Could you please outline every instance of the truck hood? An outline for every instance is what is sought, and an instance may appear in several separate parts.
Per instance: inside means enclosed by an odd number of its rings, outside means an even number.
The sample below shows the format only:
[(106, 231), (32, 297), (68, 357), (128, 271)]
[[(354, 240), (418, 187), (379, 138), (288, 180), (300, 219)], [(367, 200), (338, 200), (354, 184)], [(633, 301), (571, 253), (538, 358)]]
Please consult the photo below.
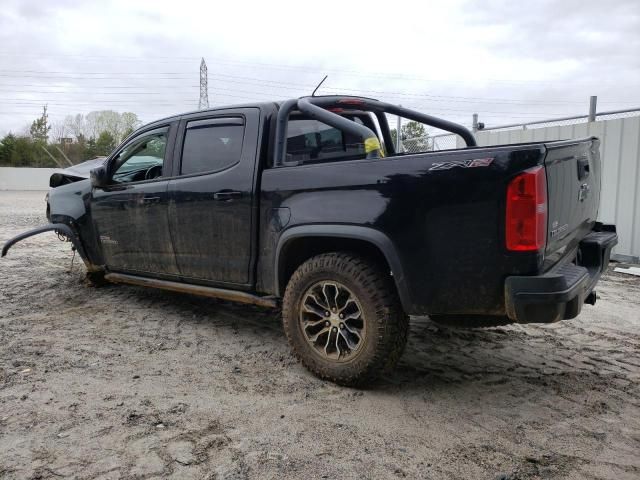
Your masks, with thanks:
[(93, 169), (104, 164), (107, 157), (96, 157), (96, 158), (80, 163), (65, 169), (60, 170), (52, 175), (50, 178), (50, 187), (54, 188), (81, 180), (89, 178), (90, 172)]

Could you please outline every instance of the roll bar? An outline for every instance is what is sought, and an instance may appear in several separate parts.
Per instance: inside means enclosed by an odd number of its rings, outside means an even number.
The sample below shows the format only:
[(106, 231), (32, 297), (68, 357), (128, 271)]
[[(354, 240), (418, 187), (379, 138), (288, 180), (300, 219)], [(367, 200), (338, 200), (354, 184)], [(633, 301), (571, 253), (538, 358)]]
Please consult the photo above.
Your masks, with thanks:
[[(309, 117), (320, 121), (335, 128), (363, 139), (367, 158), (373, 158), (385, 156), (376, 134), (367, 127), (347, 119), (327, 109), (346, 110), (364, 110), (373, 112), (379, 120), (384, 119), (381, 124), (384, 128), (388, 127), (384, 113), (396, 115), (457, 134), (465, 141), (467, 147), (473, 147), (477, 145), (475, 138), (469, 130), (461, 125), (399, 106), (364, 97), (340, 96), (319, 96), (315, 97), (302, 97), (298, 99), (291, 99), (284, 102), (279, 108), (276, 124), (276, 139), (274, 153), (274, 162), (276, 166), (286, 164), (285, 154), (289, 114), (296, 109)], [(388, 145), (389, 150), (394, 153), (393, 145)]]

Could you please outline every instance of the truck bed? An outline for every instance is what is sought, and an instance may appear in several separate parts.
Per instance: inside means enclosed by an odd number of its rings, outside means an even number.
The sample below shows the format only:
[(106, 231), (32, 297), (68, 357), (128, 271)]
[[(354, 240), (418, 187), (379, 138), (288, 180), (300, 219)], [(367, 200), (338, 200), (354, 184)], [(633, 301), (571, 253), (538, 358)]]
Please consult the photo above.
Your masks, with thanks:
[[(360, 160), (268, 169), (263, 172), (261, 199), (261, 251), (268, 254), (260, 260), (263, 273), (259, 287), (266, 291), (278, 291), (278, 285), (273, 285), (266, 266), (275, 260), (276, 246), (283, 231), (273, 228), (285, 211), (288, 220), (281, 230), (322, 224), (345, 225), (367, 225), (389, 237), (398, 256), (393, 274), (399, 289), (406, 289), (404, 301), (410, 314), (469, 314), (506, 315), (504, 286), (507, 275), (541, 275), (563, 259), (573, 260), (578, 244), (593, 227), (597, 215), (599, 167), (596, 138), (573, 141), (543, 142), (395, 156), (381, 159)], [(549, 194), (548, 203), (549, 219), (547, 247), (541, 252), (509, 252), (505, 247), (505, 194), (508, 182), (523, 170), (545, 165)], [(577, 158), (586, 158), (591, 172), (589, 179), (593, 194), (586, 202), (578, 199)], [(552, 232), (556, 222), (565, 226), (560, 234)]]

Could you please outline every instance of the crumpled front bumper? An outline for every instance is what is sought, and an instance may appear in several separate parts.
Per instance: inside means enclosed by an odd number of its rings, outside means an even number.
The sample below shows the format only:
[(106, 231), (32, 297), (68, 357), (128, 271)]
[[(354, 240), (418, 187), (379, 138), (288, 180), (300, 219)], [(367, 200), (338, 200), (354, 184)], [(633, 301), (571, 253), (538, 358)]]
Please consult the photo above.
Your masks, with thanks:
[(618, 242), (615, 226), (598, 224), (595, 229), (580, 242), (577, 255), (577, 263), (564, 263), (539, 276), (511, 276), (505, 280), (505, 298), (508, 317), (518, 323), (549, 323), (561, 320), (575, 318), (580, 312), (584, 302), (595, 303), (594, 288), (602, 273), (608, 266), (611, 250)]

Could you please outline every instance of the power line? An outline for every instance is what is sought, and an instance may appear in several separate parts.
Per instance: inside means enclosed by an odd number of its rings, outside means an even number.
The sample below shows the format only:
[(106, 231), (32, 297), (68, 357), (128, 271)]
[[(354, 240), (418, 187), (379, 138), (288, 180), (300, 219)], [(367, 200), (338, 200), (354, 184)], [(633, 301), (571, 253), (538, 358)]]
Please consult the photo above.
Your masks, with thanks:
[[(216, 59), (216, 63), (226, 65), (255, 68), (256, 66), (276, 69), (295, 70), (317, 73), (322, 72), (333, 73), (364, 78), (406, 80), (426, 82), (455, 83), (477, 83), (478, 79), (435, 79), (409, 75), (372, 72), (364, 73), (351, 70), (329, 69), (324, 68), (320, 69), (316, 69), (304, 66), (282, 65), (257, 62), (233, 62)], [(574, 85), (577, 83), (595, 83), (589, 82), (570, 80), (563, 82), (556, 79), (548, 81), (501, 79), (491, 78), (481, 79), (488, 82), (522, 85), (531, 84), (542, 84), (555, 85), (564, 83), (568, 83)], [(181, 72), (108, 72), (112, 74), (125, 75), (152, 75), (156, 74), (165, 75), (188, 75), (187, 73)], [(59, 72), (46, 72), (35, 70), (8, 70), (5, 72), (22, 73), (41, 73), (64, 74), (70, 73), (65, 71)], [(104, 72), (80, 72), (85, 75), (100, 75)]]
[[(250, 91), (217, 87), (213, 89), (218, 95), (233, 98), (240, 98), (261, 101), (269, 101), (274, 98), (265, 98), (269, 94), (262, 92)], [(557, 116), (566, 114), (566, 112), (532, 111), (521, 112), (523, 111), (496, 110), (483, 108), (479, 108), (479, 113), (516, 114), (520, 114), (524, 117), (540, 115), (545, 116), (553, 115)], [(427, 103), (409, 103), (413, 108), (443, 112), (453, 112), (470, 113), (470, 109), (458, 109), (439, 106), (433, 106)], [(122, 93), (106, 92), (92, 92), (96, 95), (162, 95), (166, 93), (158, 92), (126, 92)], [(134, 100), (109, 100), (96, 98), (90, 103), (128, 103), (137, 104), (141, 103)], [(41, 103), (46, 100), (37, 100), (30, 98), (24, 98), (6, 97), (1, 100), (35, 102)], [(189, 99), (172, 98), (171, 100), (175, 102), (183, 101), (189, 101)], [(227, 91), (242, 94), (250, 94), (248, 95), (236, 95), (225, 93)], [(73, 100), (69, 99), (64, 103), (77, 103)], [(48, 95), (54, 92), (40, 92)], [(261, 97), (253, 97), (254, 94), (261, 95)], [(57, 94), (63, 94), (66, 92), (55, 92)]]
[[(104, 95), (166, 95), (166, 92), (149, 92), (147, 86), (95, 86), (103, 90), (114, 89), (118, 90), (122, 89), (126, 90), (137, 89), (142, 91), (136, 92), (117, 92), (97, 91), (93, 88), (85, 87), (66, 86), (74, 90), (44, 90), (24, 89), (18, 90), (6, 87), (18, 86), (61, 88), (61, 86), (36, 84), (0, 84), (0, 89), (19, 94), (30, 94), (34, 93), (49, 94), (62, 94), (71, 95), (75, 93), (84, 93), (89, 92)], [(552, 102), (542, 102), (522, 100), (518, 101), (502, 102), (490, 99), (483, 99), (471, 100), (472, 96), (467, 100), (456, 100), (456, 97), (436, 96), (431, 96), (415, 94), (416, 99), (426, 99), (433, 102), (445, 102), (479, 104), (484, 103), (520, 106), (548, 106), (571, 105), (579, 105), (585, 103), (580, 101)], [(153, 85), (153, 89), (168, 89), (175, 93), (188, 93), (187, 89), (200, 87), (197, 85), (186, 85), (181, 88), (186, 90), (181, 90), (174, 86)], [(291, 92), (291, 88), (243, 82), (235, 82), (237, 83), (260, 86), (264, 88), (285, 89)], [(352, 91), (363, 94), (370, 91), (337, 87), (330, 87), (337, 92)], [(213, 89), (252, 93), (268, 93), (262, 92), (233, 89), (226, 89), (222, 87), (216, 87)], [(635, 103), (631, 100), (617, 101), (599, 102), (603, 104), (619, 104)], [(377, 91), (385, 94), (385, 98), (400, 98), (389, 92)], [(78, 92), (78, 88), (83, 88), (82, 92)], [(288, 95), (292, 97), (296, 95)]]
[[(421, 93), (413, 93), (379, 90), (373, 90), (335, 86), (327, 86), (322, 89), (337, 92), (353, 92), (363, 94), (375, 94), (395, 98), (426, 98), (436, 101), (464, 103), (491, 103), (537, 105), (583, 104), (583, 101), (575, 100), (550, 100), (544, 101), (520, 99), (437, 95)], [(213, 78), (229, 79), (236, 83), (242, 83), (250, 85), (259, 85), (263, 87), (275, 89), (289, 89), (293, 87), (312, 89), (315, 85), (278, 81), (244, 76), (220, 74), (211, 74)], [(189, 74), (174, 72), (123, 72), (116, 75), (175, 75), (170, 77), (155, 77), (154, 80), (162, 79), (171, 80), (181, 80), (184, 75), (186, 79)], [(68, 76), (64, 77), (54, 77), (59, 80), (73, 79), (88, 80), (145, 80), (150, 80), (144, 77), (136, 78), (128, 78), (104, 76), (99, 78), (75, 77)], [(27, 76), (27, 78), (36, 78), (49, 77), (48, 73), (68, 73), (66, 72), (42, 72), (41, 76)], [(599, 103), (614, 104), (622, 104), (630, 102), (631, 100), (623, 101), (604, 101)], [(109, 75), (109, 72), (85, 72), (85, 74), (104, 75)], [(115, 86), (112, 88), (146, 88), (142, 86)], [(0, 77), (12, 77), (1, 72)], [(251, 80), (243, 82), (237, 80)], [(36, 70), (31, 73), (38, 73)]]
[[(228, 65), (244, 68), (253, 68), (257, 67), (284, 70), (297, 70), (297, 71), (318, 73), (322, 72), (367, 78), (381, 78), (430, 82), (463, 83), (475, 83), (479, 80), (476, 78), (450, 79), (437, 79), (404, 74), (392, 74), (380, 72), (369, 72), (365, 73), (353, 70), (339, 69), (316, 68), (302, 65), (287, 65), (274, 63), (260, 62), (254, 62), (232, 61), (226, 59), (214, 58), (217, 64)], [(532, 80), (528, 79), (524, 80), (492, 78), (485, 78), (484, 81), (495, 83), (514, 84), (518, 85), (537, 84), (557, 85), (562, 83), (575, 85), (576, 83), (585, 84), (593, 84), (598, 82), (594, 81), (586, 81), (582, 79), (578, 82), (574, 79), (569, 79), (565, 81), (560, 81), (556, 79), (550, 80)], [(120, 58), (129, 59), (143, 59), (142, 57), (128, 56), (104, 56), (86, 55), (79, 54), (66, 56), (76, 56), (82, 58), (103, 58), (116, 59)], [(183, 60), (192, 59), (195, 57), (160, 57), (144, 57), (145, 60), (162, 59), (178, 59)], [(54, 55), (43, 56), (43, 58), (53, 57)]]

